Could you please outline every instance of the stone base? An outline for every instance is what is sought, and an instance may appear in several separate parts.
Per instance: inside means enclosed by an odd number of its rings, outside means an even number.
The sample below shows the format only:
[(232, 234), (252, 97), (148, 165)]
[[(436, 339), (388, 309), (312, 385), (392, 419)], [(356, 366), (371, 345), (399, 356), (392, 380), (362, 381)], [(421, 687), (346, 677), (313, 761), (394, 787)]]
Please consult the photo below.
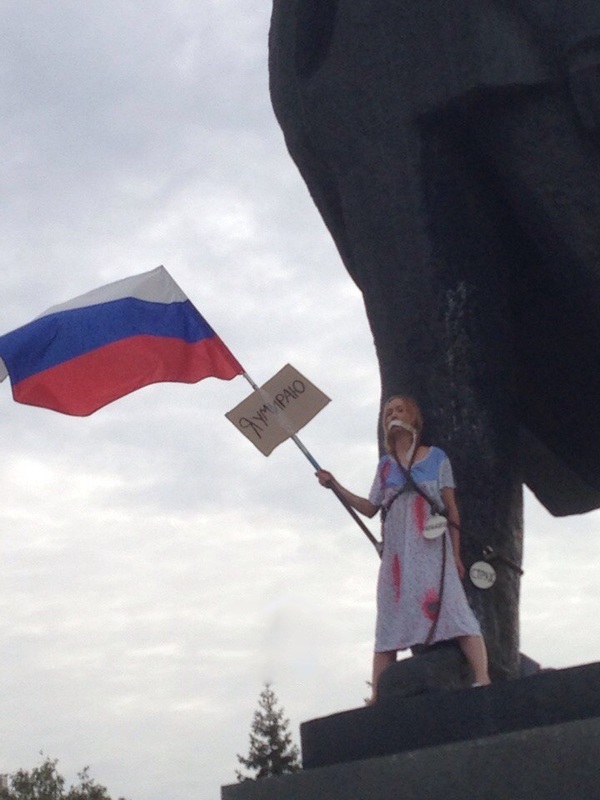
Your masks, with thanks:
[(600, 796), (600, 717), (514, 732), (372, 759), (307, 770), (296, 774), (222, 787), (222, 800), (515, 800), (598, 800)]
[(530, 677), (480, 688), (433, 692), (410, 697), (385, 696), (378, 704), (307, 722), (301, 726), (304, 771), (297, 774), (222, 787), (222, 800), (374, 800), (527, 800), (600, 800), (600, 662), (569, 669), (537, 673)]
[[(393, 663), (382, 674), (379, 681), (378, 694), (382, 701), (391, 696), (400, 697), (409, 697), (436, 691), (470, 688), (474, 679), (473, 674), (456, 640), (449, 640), (427, 647), (420, 645), (412, 648), (413, 656)], [(524, 654), (520, 654), (520, 677), (527, 677), (540, 672), (541, 668), (539, 664)]]
[(306, 722), (300, 726), (304, 770), (350, 761), (395, 754), (411, 750), (527, 729), (600, 717), (600, 663), (567, 669), (542, 672), (528, 677), (480, 688), (432, 692), (409, 697), (385, 696), (376, 704)]
[(382, 701), (390, 697), (409, 697), (441, 690), (454, 690), (471, 687), (473, 680), (472, 672), (456, 641), (448, 641), (417, 651), (413, 656), (393, 663), (380, 676), (378, 687), (378, 694)]

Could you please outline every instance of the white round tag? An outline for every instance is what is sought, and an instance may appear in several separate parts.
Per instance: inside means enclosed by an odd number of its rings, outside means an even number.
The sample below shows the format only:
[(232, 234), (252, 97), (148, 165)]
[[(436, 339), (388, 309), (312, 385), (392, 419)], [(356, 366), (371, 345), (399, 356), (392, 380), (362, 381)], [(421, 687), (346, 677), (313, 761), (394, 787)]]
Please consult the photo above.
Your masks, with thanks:
[(474, 562), (469, 571), (469, 575), (472, 582), (477, 588), (484, 589), (488, 589), (492, 587), (496, 580), (496, 571), (488, 562), (482, 561)]
[(428, 539), (435, 539), (444, 534), (447, 528), (447, 520), (444, 516), (435, 514), (428, 518), (423, 531), (424, 537)]

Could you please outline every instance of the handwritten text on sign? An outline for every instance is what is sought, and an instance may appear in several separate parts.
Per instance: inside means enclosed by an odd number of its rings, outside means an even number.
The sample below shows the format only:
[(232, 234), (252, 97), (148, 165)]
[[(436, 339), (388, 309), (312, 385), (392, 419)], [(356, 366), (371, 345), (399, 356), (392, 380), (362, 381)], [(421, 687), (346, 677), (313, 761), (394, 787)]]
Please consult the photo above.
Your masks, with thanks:
[(277, 445), (296, 433), (330, 402), (329, 398), (295, 369), (288, 364), (270, 380), (227, 414), (226, 417), (265, 455), (269, 455)]

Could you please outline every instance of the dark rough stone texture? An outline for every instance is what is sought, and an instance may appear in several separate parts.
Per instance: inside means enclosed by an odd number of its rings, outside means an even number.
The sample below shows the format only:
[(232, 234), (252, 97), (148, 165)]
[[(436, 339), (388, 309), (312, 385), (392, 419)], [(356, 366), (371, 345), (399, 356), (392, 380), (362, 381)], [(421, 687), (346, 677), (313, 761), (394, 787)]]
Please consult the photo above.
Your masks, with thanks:
[(301, 725), (302, 757), (304, 770), (343, 762), (376, 757), (519, 730), (600, 717), (600, 663), (540, 673), (534, 676), (474, 689), (424, 694), (412, 697), (387, 697), (377, 704), (306, 722)]
[[(600, 114), (600, 4), (595, 0), (454, 0), (274, 0), (270, 40), (270, 82), (274, 108), (290, 151), (353, 279), (362, 291), (380, 366), (383, 399), (393, 393), (414, 394), (425, 412), (427, 438), (448, 451), (457, 477), (463, 526), (463, 558), (468, 569), (487, 545), (520, 563), (522, 543), (521, 485), (524, 480), (553, 514), (579, 513), (600, 505), (600, 438), (589, 433), (600, 428), (600, 371), (596, 357), (600, 343), (600, 152), (597, 144)], [(518, 674), (518, 574), (498, 564), (498, 582), (487, 593), (470, 587), (470, 600), (482, 624), (495, 679)]]
[(470, 687), (473, 680), (471, 671), (459, 647), (453, 642), (444, 643), (440, 646), (435, 646), (407, 659), (400, 660), (386, 669), (379, 679), (378, 694), (381, 702), (385, 702), (387, 697), (410, 697), (429, 692), (453, 690)]
[(288, 776), (249, 783), (222, 787), (221, 800), (596, 800), (600, 799), (598, 756), (600, 749), (600, 718), (596, 718), (504, 734), (394, 755), (315, 769)]
[[(388, 697), (410, 697), (436, 691), (448, 691), (471, 687), (473, 682), (473, 674), (456, 641), (440, 642), (430, 647), (420, 646), (413, 648), (413, 656), (396, 662), (386, 669), (380, 678), (378, 689), (379, 701), (385, 703)], [(529, 677), (542, 671), (540, 664), (521, 653), (520, 658), (519, 677)]]

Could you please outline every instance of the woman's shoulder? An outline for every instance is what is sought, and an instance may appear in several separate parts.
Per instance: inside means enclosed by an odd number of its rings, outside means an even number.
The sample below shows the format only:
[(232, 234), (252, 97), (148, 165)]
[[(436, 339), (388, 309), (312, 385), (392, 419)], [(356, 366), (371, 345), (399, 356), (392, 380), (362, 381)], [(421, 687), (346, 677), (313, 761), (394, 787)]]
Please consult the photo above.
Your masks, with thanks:
[(436, 461), (436, 463), (441, 463), (446, 460), (450, 461), (447, 454), (442, 448), (432, 445), (431, 444), (430, 451), (428, 457)]
[(442, 456), (446, 456), (446, 452), (440, 447), (435, 445), (431, 445), (430, 448), (431, 451), (437, 454), (441, 454)]

